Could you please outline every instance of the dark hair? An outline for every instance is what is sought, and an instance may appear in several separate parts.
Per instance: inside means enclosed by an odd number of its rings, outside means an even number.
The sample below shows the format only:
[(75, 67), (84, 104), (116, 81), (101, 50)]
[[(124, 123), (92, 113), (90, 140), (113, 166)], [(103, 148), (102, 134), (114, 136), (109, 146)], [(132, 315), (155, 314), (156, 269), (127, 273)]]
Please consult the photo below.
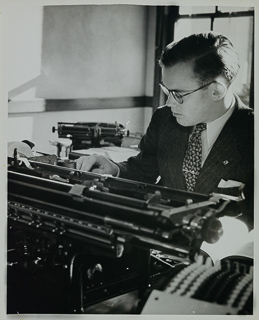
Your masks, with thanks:
[(240, 68), (238, 55), (235, 50), (230, 40), (224, 35), (213, 32), (209, 32), (207, 33), (193, 34), (177, 42), (173, 42), (167, 45), (159, 60), (160, 67), (169, 67), (181, 62), (193, 62), (193, 70), (199, 81), (202, 84), (212, 81), (218, 76), (222, 75), (231, 83), (233, 82)]

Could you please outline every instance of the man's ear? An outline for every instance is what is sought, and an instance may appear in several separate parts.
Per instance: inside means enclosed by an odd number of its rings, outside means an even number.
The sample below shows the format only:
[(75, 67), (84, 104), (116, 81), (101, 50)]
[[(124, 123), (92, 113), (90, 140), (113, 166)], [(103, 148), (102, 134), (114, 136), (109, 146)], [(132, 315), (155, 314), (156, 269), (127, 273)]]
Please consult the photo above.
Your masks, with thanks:
[(226, 86), (223, 82), (218, 82), (218, 81), (213, 83), (212, 98), (215, 101), (217, 101), (223, 98), (225, 95), (227, 91), (227, 87)]

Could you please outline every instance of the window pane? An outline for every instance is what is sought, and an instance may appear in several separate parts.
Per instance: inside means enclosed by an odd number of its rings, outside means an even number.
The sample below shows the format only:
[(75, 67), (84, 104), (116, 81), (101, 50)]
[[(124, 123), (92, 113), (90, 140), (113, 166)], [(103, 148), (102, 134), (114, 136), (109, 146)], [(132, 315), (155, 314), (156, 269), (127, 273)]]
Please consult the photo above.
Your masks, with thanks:
[(215, 6), (180, 6), (179, 8), (179, 12), (181, 15), (186, 14), (206, 13), (215, 13)]
[(218, 11), (225, 12), (233, 12), (248, 11), (254, 10), (254, 8), (252, 7), (240, 7), (230, 6), (232, 7), (228, 6), (219, 6), (218, 9)]
[[(253, 17), (241, 17), (239, 18), (221, 18), (215, 19), (214, 24), (214, 31), (216, 31), (225, 34), (231, 41), (235, 47), (239, 55), (240, 59), (240, 65), (241, 65), (239, 73), (233, 85), (233, 89), (242, 99), (244, 103), (249, 103), (249, 94), (251, 74), (252, 49), (253, 35)], [(239, 40), (242, 39), (242, 41)]]
[(179, 40), (184, 37), (194, 33), (199, 33), (201, 32), (210, 31), (210, 19), (205, 18), (207, 19), (181, 19), (176, 22), (175, 27), (175, 36), (174, 40)]

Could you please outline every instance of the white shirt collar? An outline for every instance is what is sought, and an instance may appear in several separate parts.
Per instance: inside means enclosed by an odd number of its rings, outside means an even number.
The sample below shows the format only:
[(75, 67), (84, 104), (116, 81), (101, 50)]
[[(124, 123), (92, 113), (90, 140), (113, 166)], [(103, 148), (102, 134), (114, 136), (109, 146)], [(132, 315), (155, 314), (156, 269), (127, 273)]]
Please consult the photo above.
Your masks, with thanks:
[(234, 110), (235, 100), (234, 98), (233, 101), (231, 105), (223, 115), (215, 120), (211, 122), (207, 123), (207, 137), (208, 149), (211, 149), (221, 131), (225, 124), (232, 114)]

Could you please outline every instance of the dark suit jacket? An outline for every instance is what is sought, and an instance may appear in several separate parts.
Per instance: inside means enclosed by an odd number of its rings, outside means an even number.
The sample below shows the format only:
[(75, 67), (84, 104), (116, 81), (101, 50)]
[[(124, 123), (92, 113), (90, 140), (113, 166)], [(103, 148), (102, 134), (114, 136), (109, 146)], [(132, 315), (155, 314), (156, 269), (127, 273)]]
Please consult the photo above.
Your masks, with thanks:
[[(182, 171), (182, 165), (186, 150), (191, 127), (184, 127), (178, 124), (169, 107), (165, 106), (156, 110), (153, 115), (146, 133), (141, 140), (139, 147), (141, 151), (136, 157), (131, 157), (125, 162), (119, 163), (120, 171), (120, 177), (128, 179), (150, 183), (155, 183), (158, 176), (161, 176), (160, 184), (172, 188), (186, 190), (185, 180)], [(239, 98), (235, 96), (236, 101), (235, 105), (235, 109), (232, 115), (225, 125), (210, 152), (205, 162), (197, 179), (194, 192), (196, 192), (208, 194), (212, 192), (225, 192), (217, 188), (222, 178), (226, 181), (231, 180), (242, 182), (246, 185), (247, 190), (246, 195), (250, 200), (250, 206), (252, 206), (253, 192), (254, 164), (254, 119), (252, 110), (244, 105)]]

